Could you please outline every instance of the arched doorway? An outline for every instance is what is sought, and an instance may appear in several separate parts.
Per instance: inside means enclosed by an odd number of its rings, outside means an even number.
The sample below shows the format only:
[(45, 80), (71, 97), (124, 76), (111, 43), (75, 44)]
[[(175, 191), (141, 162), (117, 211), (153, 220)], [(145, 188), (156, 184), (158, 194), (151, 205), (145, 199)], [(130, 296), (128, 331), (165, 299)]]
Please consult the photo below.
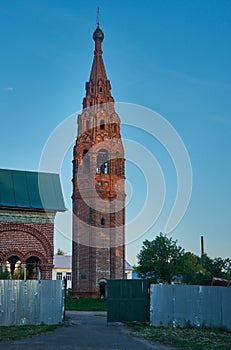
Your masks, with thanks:
[(106, 298), (107, 294), (106, 285), (107, 287), (107, 281), (105, 279), (101, 279), (99, 282), (99, 297), (102, 299)]

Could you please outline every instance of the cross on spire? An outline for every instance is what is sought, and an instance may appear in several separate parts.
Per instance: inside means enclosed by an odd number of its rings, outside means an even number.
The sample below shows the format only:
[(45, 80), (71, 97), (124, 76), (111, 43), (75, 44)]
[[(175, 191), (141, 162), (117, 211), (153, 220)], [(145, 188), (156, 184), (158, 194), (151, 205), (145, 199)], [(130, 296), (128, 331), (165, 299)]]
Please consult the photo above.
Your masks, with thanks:
[(97, 27), (101, 26), (100, 25), (100, 10), (98, 6), (97, 8)]

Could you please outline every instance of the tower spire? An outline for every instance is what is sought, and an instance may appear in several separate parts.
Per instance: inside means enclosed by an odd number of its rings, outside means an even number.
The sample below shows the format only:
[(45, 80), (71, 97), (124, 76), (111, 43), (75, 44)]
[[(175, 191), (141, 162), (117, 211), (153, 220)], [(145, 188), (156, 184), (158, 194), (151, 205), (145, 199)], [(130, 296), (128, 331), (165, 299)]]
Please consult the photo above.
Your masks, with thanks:
[[(102, 50), (102, 43), (104, 39), (104, 33), (100, 27), (99, 16), (99, 7), (97, 10), (97, 27), (93, 34), (93, 39), (95, 42), (94, 58), (90, 74), (90, 78), (86, 85), (86, 96), (83, 101), (83, 108), (87, 108), (91, 106), (111, 102), (115, 102), (111, 94), (111, 87), (110, 82), (107, 77), (106, 71), (102, 55), (103, 51)], [(113, 108), (113, 106), (110, 107)]]

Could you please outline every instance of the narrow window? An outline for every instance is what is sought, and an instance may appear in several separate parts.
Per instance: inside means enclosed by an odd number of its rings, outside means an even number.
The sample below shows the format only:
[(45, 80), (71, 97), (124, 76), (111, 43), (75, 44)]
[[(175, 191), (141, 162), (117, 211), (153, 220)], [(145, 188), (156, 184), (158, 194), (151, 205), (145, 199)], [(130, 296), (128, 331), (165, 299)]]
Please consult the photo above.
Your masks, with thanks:
[(100, 130), (105, 130), (105, 127), (104, 120), (100, 120)]
[(88, 150), (84, 150), (83, 155), (83, 172), (86, 174), (90, 172), (90, 159), (88, 154)]
[(66, 279), (70, 281), (72, 280), (72, 277), (70, 272), (67, 272), (66, 275)]
[(113, 132), (115, 133), (119, 133), (118, 123), (113, 123)]
[(117, 150), (116, 155), (116, 174), (117, 176), (121, 176), (121, 161), (120, 154)]
[(62, 272), (57, 272), (56, 277), (57, 280), (62, 280)]
[(103, 91), (102, 87), (99, 87), (99, 92), (102, 92)]
[(101, 221), (101, 225), (104, 226), (105, 224), (105, 220), (102, 216)]
[(90, 123), (88, 119), (86, 122), (86, 130), (87, 132), (90, 128)]

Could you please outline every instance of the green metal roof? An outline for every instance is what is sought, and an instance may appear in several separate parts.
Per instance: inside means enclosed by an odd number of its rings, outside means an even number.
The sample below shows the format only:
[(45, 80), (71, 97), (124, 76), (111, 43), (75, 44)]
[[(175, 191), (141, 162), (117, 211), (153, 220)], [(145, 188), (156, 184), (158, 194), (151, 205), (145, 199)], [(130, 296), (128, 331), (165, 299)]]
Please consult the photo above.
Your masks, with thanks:
[(0, 207), (19, 208), (53, 211), (66, 211), (59, 176), (58, 174), (26, 171), (16, 170), (0, 169)]

